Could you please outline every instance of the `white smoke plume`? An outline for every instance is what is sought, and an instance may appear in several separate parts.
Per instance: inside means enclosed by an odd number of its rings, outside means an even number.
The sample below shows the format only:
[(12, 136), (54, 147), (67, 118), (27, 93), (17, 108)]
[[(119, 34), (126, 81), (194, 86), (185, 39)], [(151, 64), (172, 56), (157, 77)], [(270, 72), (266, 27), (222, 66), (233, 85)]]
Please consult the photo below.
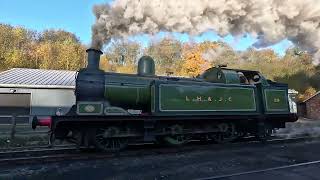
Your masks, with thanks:
[(307, 120), (301, 119), (296, 122), (292, 123), (286, 123), (286, 128), (277, 130), (275, 134), (273, 135), (278, 136), (284, 138), (292, 138), (309, 136), (312, 137), (320, 137), (320, 122), (316, 120)]
[(109, 42), (111, 38), (122, 38), (127, 36), (146, 33), (147, 34), (154, 34), (161, 31), (187, 33), (191, 35), (197, 35), (209, 31), (213, 31), (222, 36), (229, 34), (236, 36), (248, 33), (260, 40), (253, 45), (256, 47), (266, 47), (287, 38), (300, 48), (314, 54), (314, 64), (320, 64), (320, 0), (214, 0), (216, 1), (208, 0), (116, 0), (110, 4), (95, 5), (94, 12), (96, 16), (96, 22), (93, 26), (93, 36), (92, 47), (100, 49), (105, 44)]
[(216, 47), (218, 48), (213, 48), (209, 49), (203, 53), (202, 54), (202, 58), (211, 63), (217, 60), (217, 58), (219, 58), (226, 50), (226, 48), (221, 46)]

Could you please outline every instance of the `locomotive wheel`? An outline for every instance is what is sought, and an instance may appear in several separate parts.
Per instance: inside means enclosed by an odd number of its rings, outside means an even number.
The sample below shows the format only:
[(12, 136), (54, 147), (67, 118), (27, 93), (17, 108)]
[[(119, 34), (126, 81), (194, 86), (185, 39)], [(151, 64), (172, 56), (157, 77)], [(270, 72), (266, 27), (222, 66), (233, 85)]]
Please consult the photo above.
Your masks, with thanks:
[(262, 142), (266, 142), (271, 136), (273, 132), (273, 129), (267, 124), (260, 124), (260, 131), (257, 132), (256, 135), (255, 135), (258, 140)]
[(188, 138), (184, 135), (174, 135), (172, 136), (168, 136), (164, 137), (163, 141), (164, 140), (167, 144), (174, 146), (179, 146), (185, 144), (189, 142), (189, 138)]
[(228, 143), (233, 141), (238, 137), (235, 126), (233, 123), (222, 123), (218, 125), (219, 132), (212, 135), (213, 140), (217, 142), (218, 143), (225, 144), (223, 143)]
[(127, 147), (129, 140), (128, 142), (128, 138), (124, 137), (117, 137), (115, 136), (119, 135), (120, 131), (117, 127), (109, 127), (107, 128), (100, 128), (96, 129), (94, 141), (96, 148), (101, 151), (106, 152), (114, 152), (119, 151)]
[(171, 126), (167, 129), (170, 131), (170, 135), (165, 136), (163, 139), (163, 141), (167, 144), (171, 146), (179, 146), (188, 143), (190, 138), (187, 136), (183, 134), (183, 126), (178, 124), (176, 124)]

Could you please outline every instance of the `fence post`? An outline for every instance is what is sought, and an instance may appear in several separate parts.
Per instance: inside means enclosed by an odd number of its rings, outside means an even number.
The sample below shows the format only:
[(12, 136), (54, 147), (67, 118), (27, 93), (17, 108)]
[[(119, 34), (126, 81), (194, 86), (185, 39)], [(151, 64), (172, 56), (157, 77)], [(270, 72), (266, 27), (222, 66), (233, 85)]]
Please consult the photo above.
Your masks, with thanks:
[(10, 138), (10, 142), (14, 142), (13, 141), (15, 137), (16, 129), (16, 114), (12, 114), (11, 125), (12, 123)]

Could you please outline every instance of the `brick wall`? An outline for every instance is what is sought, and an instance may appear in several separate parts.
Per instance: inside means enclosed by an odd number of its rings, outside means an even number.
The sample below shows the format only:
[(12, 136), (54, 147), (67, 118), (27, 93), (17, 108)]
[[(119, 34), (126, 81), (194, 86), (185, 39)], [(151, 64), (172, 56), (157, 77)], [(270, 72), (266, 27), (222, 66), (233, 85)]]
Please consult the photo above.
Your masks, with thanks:
[(317, 95), (306, 102), (307, 116), (307, 118), (313, 119), (320, 120), (320, 94)]

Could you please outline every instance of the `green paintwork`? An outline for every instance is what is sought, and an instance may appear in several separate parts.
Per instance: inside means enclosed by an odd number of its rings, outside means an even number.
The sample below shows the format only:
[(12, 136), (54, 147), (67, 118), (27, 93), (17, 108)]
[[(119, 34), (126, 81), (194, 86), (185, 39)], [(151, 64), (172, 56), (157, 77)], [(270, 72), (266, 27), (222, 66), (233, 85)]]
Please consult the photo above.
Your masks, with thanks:
[(156, 97), (155, 89), (155, 85), (152, 85), (151, 88), (151, 112), (154, 113), (155, 111), (155, 106), (156, 100), (155, 95)]
[(200, 77), (206, 79), (206, 81), (211, 82), (217, 83), (234, 84), (240, 84), (240, 80), (239, 76), (237, 72), (233, 70), (223, 69), (215, 67), (214, 67), (205, 71)]
[[(81, 102), (77, 104), (78, 108), (77, 106), (78, 111), (77, 109), (78, 114), (94, 114), (92, 115), (98, 114), (102, 114), (103, 110), (103, 108), (102, 103), (90, 102)], [(89, 109), (88, 106), (91, 106)]]
[(238, 84), (240, 83), (240, 79), (238, 73), (232, 70), (227, 70), (223, 69), (222, 71), (225, 77), (226, 82), (224, 83), (229, 84)]
[(149, 86), (127, 85), (106, 85), (105, 88), (105, 97), (107, 97), (107, 100), (112, 104), (123, 104), (128, 105), (133, 107), (137, 107), (141, 106), (146, 105), (150, 102), (150, 90)]
[[(125, 74), (111, 73), (105, 73), (105, 89), (103, 103), (106, 104), (104, 108), (111, 107), (120, 108), (124, 111), (117, 109), (103, 109), (102, 115), (109, 115), (120, 114), (127, 115), (127, 109), (138, 110), (156, 115), (179, 115), (183, 114), (190, 115), (214, 115), (218, 114), (225, 115), (235, 115), (239, 114), (244, 115), (256, 115), (259, 113), (273, 114), (282, 113), (288, 110), (286, 95), (287, 90), (285, 86), (273, 86), (265, 81), (263, 76), (259, 74), (262, 77), (261, 84), (252, 85), (244, 84), (240, 84), (239, 79), (239, 74), (240, 70), (223, 69), (218, 67), (209, 69), (202, 75), (196, 79), (186, 78), (177, 78), (154, 76), (142, 76)], [(244, 74), (253, 73), (250, 75), (258, 74), (258, 72), (244, 71)], [(278, 98), (280, 102), (273, 102), (273, 98)], [(269, 102), (264, 102), (266, 97)], [(282, 91), (274, 91), (280, 89)], [(83, 112), (83, 108), (79, 110)]]
[(209, 82), (221, 83), (225, 83), (226, 82), (226, 78), (224, 74), (221, 69), (222, 68), (218, 68), (214, 67), (212, 68), (211, 68), (205, 71), (200, 77), (201, 78), (202, 78)]
[(106, 107), (104, 111), (104, 114), (107, 115), (128, 115), (129, 113), (125, 110), (121, 108), (117, 107)]
[(254, 91), (254, 87), (230, 87), (208, 86), (190, 86), (173, 84), (171, 85), (163, 85), (165, 84), (159, 86), (160, 102), (160, 110), (163, 111), (256, 111), (256, 107)]
[(173, 137), (168, 136), (164, 138), (164, 141), (171, 145), (175, 145), (176, 146), (185, 144), (189, 141), (183, 136), (181, 136), (179, 137), (180, 136)]
[(128, 110), (129, 108), (136, 109), (146, 109), (150, 108), (150, 102), (151, 92), (150, 90), (151, 86), (151, 82), (155, 79), (152, 77), (147, 77), (128, 75), (120, 74), (105, 74), (105, 90), (104, 95), (106, 99), (113, 106), (118, 106), (124, 108), (125, 106)]
[(269, 111), (288, 111), (288, 103), (287, 90), (268, 89), (267, 89), (264, 90), (266, 100), (265, 102), (266, 106), (266, 110)]
[(137, 74), (139, 75), (148, 76), (154, 76), (155, 74), (155, 65), (153, 59), (149, 56), (144, 56), (140, 58), (138, 64), (138, 70)]

